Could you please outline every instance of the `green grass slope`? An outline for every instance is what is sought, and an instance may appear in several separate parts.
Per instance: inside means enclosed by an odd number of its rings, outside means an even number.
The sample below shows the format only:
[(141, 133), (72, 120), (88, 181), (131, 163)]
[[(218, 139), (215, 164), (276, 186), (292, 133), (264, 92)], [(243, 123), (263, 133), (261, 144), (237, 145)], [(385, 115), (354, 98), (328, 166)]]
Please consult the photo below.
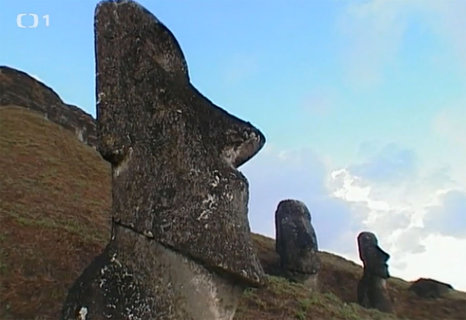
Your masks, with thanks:
[(0, 319), (57, 319), (61, 304), (70, 285), (83, 269), (103, 247), (107, 240), (109, 232), (110, 182), (110, 167), (98, 154), (95, 150), (81, 143), (69, 132), (31, 111), (17, 107), (0, 107), (0, 170), (1, 174), (0, 197)]
[(319, 292), (310, 292), (300, 284), (291, 283), (280, 277), (279, 258), (274, 249), (275, 245), (274, 240), (257, 234), (252, 234), (258, 255), (266, 273), (270, 275), (268, 284), (263, 288), (249, 289), (245, 292), (235, 319), (242, 320), (263, 319), (267, 320), (292, 319), (320, 319), (325, 320), (336, 319), (378, 319), (445, 320), (466, 320), (466, 293), (454, 291), (444, 298), (428, 300), (420, 298), (408, 290), (410, 283), (398, 278), (389, 278), (387, 286), (395, 308), (395, 314), (391, 315), (373, 310), (364, 309), (357, 304), (356, 290), (358, 281), (362, 275), (362, 268), (353, 262), (327, 252), (319, 252), (322, 264), (319, 274)]
[[(110, 167), (95, 150), (81, 143), (70, 133), (33, 112), (22, 108), (12, 106), (0, 108), (0, 201), (0, 319), (57, 319), (69, 286), (107, 242), (109, 233), (110, 189)], [(465, 319), (466, 309), (466, 298), (464, 293), (454, 292), (447, 297), (435, 300), (421, 300), (406, 290), (410, 284), (400, 279), (390, 279), (389, 286), (396, 308), (396, 316), (362, 308), (355, 304), (357, 283), (362, 271), (360, 266), (330, 253), (321, 252), (322, 268), (319, 277), (320, 292), (310, 292), (302, 285), (290, 282), (281, 277), (273, 240), (253, 233), (253, 237), (259, 257), (268, 276), (267, 284), (262, 288), (252, 288), (244, 291), (235, 320), (336, 319)]]

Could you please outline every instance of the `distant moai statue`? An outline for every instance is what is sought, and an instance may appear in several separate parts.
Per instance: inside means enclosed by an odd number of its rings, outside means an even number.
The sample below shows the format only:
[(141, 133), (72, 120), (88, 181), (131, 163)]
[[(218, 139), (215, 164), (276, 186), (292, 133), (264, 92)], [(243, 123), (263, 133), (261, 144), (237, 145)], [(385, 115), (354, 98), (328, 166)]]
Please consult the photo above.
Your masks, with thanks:
[(196, 90), (189, 81), (187, 66), (180, 48), (170, 31), (149, 12), (131, 0), (100, 2), (95, 11), (97, 110), (99, 152), (112, 166), (112, 230), (111, 239), (104, 252), (89, 265), (70, 289), (62, 311), (62, 319), (112, 319), (231, 320), (244, 287), (261, 285), (264, 280), (264, 273), (253, 248), (247, 215), (248, 193), (248, 181), (236, 168), (254, 156), (266, 142), (260, 131), (216, 106)]
[(359, 282), (358, 287), (358, 303), (367, 308), (374, 308), (384, 312), (393, 312), (393, 308), (391, 302), (386, 286), (386, 281), (389, 277), (388, 267), (387, 262), (390, 256), (378, 246), (378, 241), (374, 233), (368, 232), (361, 232), (358, 236), (359, 255), (363, 263), (364, 267), (363, 276)]
[(275, 215), (276, 239), (276, 250), (280, 257), (280, 261), (281, 267), (285, 274), (292, 279), (306, 282), (312, 288), (316, 288), (317, 274), (320, 268), (320, 260), (317, 253), (318, 249), (317, 238), (313, 227), (311, 224), (311, 216), (309, 210), (303, 202), (296, 200), (283, 200), (278, 205)]

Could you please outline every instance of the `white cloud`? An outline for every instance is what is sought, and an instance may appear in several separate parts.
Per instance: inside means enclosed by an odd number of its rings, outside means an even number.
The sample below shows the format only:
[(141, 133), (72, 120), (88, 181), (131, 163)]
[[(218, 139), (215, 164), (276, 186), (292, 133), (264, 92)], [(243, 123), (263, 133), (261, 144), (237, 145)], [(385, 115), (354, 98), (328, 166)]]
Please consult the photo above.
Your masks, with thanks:
[(414, 150), (403, 148), (393, 143), (391, 143), (386, 145), (370, 157), (366, 162), (351, 166), (350, 170), (358, 176), (360, 176), (370, 181), (374, 181), (388, 183), (399, 183), (400, 180), (407, 179), (413, 176), (417, 171), (417, 157)]
[(456, 190), (452, 190), (445, 193), (441, 196), (441, 202), (428, 210), (424, 219), (426, 228), (434, 232), (438, 232), (444, 235), (447, 235), (466, 238), (466, 192)]
[(446, 236), (435, 234), (429, 234), (423, 239), (422, 244), (426, 249), (422, 252), (410, 254), (392, 254), (392, 258), (389, 260), (392, 275), (412, 281), (422, 277), (433, 278), (443, 282), (449, 283), (456, 289), (466, 291), (466, 277), (464, 277), (464, 267), (466, 260), (466, 239), (458, 239), (450, 236)]
[(424, 244), (424, 238), (428, 235), (424, 228), (418, 227), (410, 227), (406, 228), (394, 229), (396, 234), (395, 238), (396, 240), (396, 245), (392, 249), (392, 255), (399, 257), (402, 257), (411, 254), (417, 254), (425, 252), (427, 250)]
[[(458, 191), (453, 191), (450, 177), (430, 175), (426, 177), (418, 174), (415, 166), (404, 172), (405, 177), (398, 179), (395, 184), (388, 184), (382, 179), (372, 179), (371, 174), (364, 177), (356, 175), (352, 170), (356, 165), (332, 171), (327, 185), (334, 196), (347, 202), (352, 212), (353, 226), (359, 225), (359, 230), (353, 237), (359, 232), (365, 230), (374, 232), (378, 236), (381, 247), (391, 255), (390, 264), (393, 275), (408, 279), (416, 279), (423, 276), (428, 276), (442, 281), (446, 281), (459, 288), (466, 289), (466, 282), (461, 281), (462, 275), (457, 268), (450, 272), (456, 272), (455, 276), (449, 275), (445, 271), (445, 261), (453, 261), (459, 265), (464, 265), (466, 261), (465, 256), (449, 249), (452, 247), (465, 249), (463, 237), (466, 233), (466, 190)], [(337, 252), (352, 259), (357, 259), (356, 250), (356, 244), (352, 248), (348, 247)], [(375, 156), (365, 165), (377, 167), (387, 162), (387, 158)], [(446, 246), (431, 245), (435, 238)], [(445, 257), (442, 263), (438, 263), (438, 254)], [(436, 177), (441, 180), (434, 181), (432, 177)], [(425, 183), (426, 179), (430, 180), (430, 184)], [(397, 159), (397, 152), (393, 156)], [(418, 262), (422, 260), (425, 264)]]
[(308, 149), (294, 150), (278, 150), (268, 144), (265, 149), (240, 168), (249, 180), (250, 199), (249, 204), (249, 219), (252, 230), (275, 238), (275, 227), (274, 216), (278, 203), (282, 200), (291, 198), (303, 201), (311, 212), (312, 223), (316, 231), (320, 248), (327, 250), (333, 250), (341, 245), (341, 237), (351, 226), (351, 214), (345, 202), (332, 196), (326, 187), (327, 169), (318, 155)]
[(395, 234), (394, 231), (404, 229), (412, 224), (412, 216), (407, 209), (405, 203), (399, 203), (394, 201), (393, 197), (389, 196), (382, 199), (377, 199), (373, 196), (375, 185), (371, 185), (360, 177), (354, 175), (347, 169), (341, 169), (332, 172), (329, 185), (333, 190), (333, 195), (348, 202), (353, 211), (353, 218), (360, 222), (360, 229), (367, 229), (374, 232), (381, 237), (386, 244), (389, 244)]
[(433, 126), (434, 132), (445, 139), (454, 147), (465, 150), (466, 148), (466, 127), (465, 123), (466, 115), (466, 101), (460, 101), (453, 106), (441, 109), (435, 117), (433, 122)]
[[(310, 150), (279, 150), (268, 144), (265, 149), (241, 168), (249, 181), (250, 189), (249, 218), (252, 230), (273, 237), (275, 236), (274, 214), (279, 201), (289, 198), (301, 200), (308, 206), (321, 249), (336, 253), (359, 263), (356, 238), (360, 231), (372, 231), (378, 236), (381, 247), (392, 256), (389, 262), (392, 275), (411, 280), (427, 276), (443, 281), (450, 282), (453, 286), (465, 290), (466, 284), (460, 280), (459, 266), (466, 263), (464, 255), (452, 250), (464, 247), (464, 239), (452, 237), (448, 232), (458, 226), (459, 214), (464, 214), (463, 207), (466, 203), (457, 199), (466, 199), (466, 189), (461, 189), (449, 179), (448, 171), (438, 175), (431, 172), (420, 174), (415, 166), (407, 166), (413, 170), (404, 170), (405, 177), (401, 177), (395, 182), (387, 183), (381, 179), (371, 179), (370, 174), (363, 178), (351, 171), (355, 166), (332, 170), (328, 168), (319, 156)], [(383, 157), (377, 155), (380, 151), (374, 150), (373, 155), (363, 163), (378, 168), (378, 164), (370, 162), (392, 163), (389, 156), (399, 157), (397, 152), (387, 154)], [(450, 221), (454, 226), (444, 223), (445, 229), (440, 229), (441, 223), (428, 224), (428, 218), (432, 213), (443, 221)], [(456, 267), (450, 268), (452, 275), (445, 271), (445, 261), (452, 261)], [(453, 190), (461, 191), (460, 197), (451, 198)], [(392, 150), (406, 150), (392, 145)], [(451, 208), (459, 209), (452, 213)], [(438, 256), (443, 256), (440, 262)]]
[(340, 198), (349, 202), (360, 202), (364, 203), (367, 208), (371, 210), (378, 211), (385, 211), (389, 210), (389, 206), (386, 202), (374, 200), (370, 198), (371, 188), (367, 185), (363, 185), (362, 179), (356, 176), (351, 175), (347, 169), (339, 169), (341, 170), (336, 170), (331, 173), (331, 183), (336, 187), (332, 194), (336, 197)]

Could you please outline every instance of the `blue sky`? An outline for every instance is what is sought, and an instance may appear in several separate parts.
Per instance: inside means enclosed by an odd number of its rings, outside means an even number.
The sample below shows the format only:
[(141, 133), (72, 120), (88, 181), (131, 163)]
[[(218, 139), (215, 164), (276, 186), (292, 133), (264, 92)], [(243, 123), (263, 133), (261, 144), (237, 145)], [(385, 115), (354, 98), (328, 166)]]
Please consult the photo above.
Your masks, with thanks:
[[(466, 259), (466, 73), (466, 2), (433, 0), (294, 1), (201, 1), (146, 1), (139, 2), (157, 16), (175, 35), (185, 54), (192, 83), (207, 97), (224, 109), (256, 125), (267, 137), (266, 147), (253, 159), (241, 168), (250, 181), (250, 222), (253, 230), (274, 237), (274, 212), (279, 201), (286, 198), (296, 198), (308, 204), (321, 248), (358, 261), (355, 238), (361, 230), (376, 232), (382, 247), (390, 253), (392, 274), (411, 280), (421, 277), (433, 277), (466, 291), (466, 281), (462, 275)], [(75, 104), (95, 116), (93, 13), (96, 1), (30, 1), (0, 1), (0, 64), (17, 68), (37, 77), (57, 92), (65, 102)], [(49, 15), (49, 27), (41, 17), (37, 28), (18, 28), (16, 20), (19, 13), (35, 13), (40, 17)], [(22, 23), (29, 26), (33, 19), (26, 15)]]

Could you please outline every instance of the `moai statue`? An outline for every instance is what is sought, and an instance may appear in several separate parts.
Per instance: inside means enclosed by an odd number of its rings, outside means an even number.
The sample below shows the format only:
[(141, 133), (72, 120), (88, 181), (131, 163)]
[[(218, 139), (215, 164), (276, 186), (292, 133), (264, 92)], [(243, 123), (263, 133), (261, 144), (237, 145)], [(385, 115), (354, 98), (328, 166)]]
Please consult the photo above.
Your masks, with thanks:
[(317, 254), (318, 250), (317, 239), (314, 229), (311, 224), (311, 216), (309, 211), (303, 202), (296, 200), (282, 200), (279, 204), (275, 213), (276, 239), (276, 250), (280, 257), (280, 261), (281, 267), (286, 276), (293, 280), (302, 281), (309, 284), (310, 288), (316, 288), (317, 274), (320, 268), (320, 260)]
[(248, 181), (236, 168), (254, 156), (265, 143), (265, 138), (260, 131), (216, 106), (196, 90), (190, 82), (186, 62), (178, 44), (170, 31), (149, 12), (133, 1), (104, 1), (96, 7), (95, 18), (97, 121), (100, 153), (112, 166), (112, 230), (111, 239), (104, 252), (91, 263), (70, 289), (62, 311), (62, 319), (139, 319), (220, 320), (233, 318), (237, 303), (244, 287), (262, 285), (264, 278), (263, 271), (253, 249), (247, 215), (248, 193)]
[(388, 267), (387, 262), (390, 256), (379, 247), (375, 234), (368, 232), (361, 232), (358, 236), (359, 255), (363, 263), (364, 267), (363, 276), (359, 282), (358, 287), (358, 303), (367, 308), (374, 308), (384, 312), (393, 312), (391, 301), (386, 286), (386, 280), (389, 276)]

